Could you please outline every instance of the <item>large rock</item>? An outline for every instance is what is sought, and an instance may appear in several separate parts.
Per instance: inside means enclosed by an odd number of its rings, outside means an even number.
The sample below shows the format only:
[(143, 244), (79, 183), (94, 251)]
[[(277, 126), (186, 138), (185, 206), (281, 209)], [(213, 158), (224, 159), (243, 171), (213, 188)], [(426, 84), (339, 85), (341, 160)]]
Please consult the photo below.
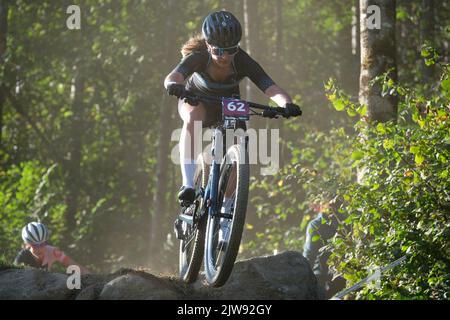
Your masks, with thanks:
[(127, 269), (122, 269), (115, 273), (104, 275), (100, 274), (84, 275), (81, 280), (81, 290), (68, 290), (66, 282), (68, 277), (63, 274), (51, 273), (34, 269), (8, 269), (0, 272), (0, 299), (70, 299), (91, 300), (100, 299), (104, 300), (145, 299), (159, 300), (166, 299), (241, 299), (257, 300), (280, 299), (322, 299), (324, 295), (320, 293), (316, 279), (306, 259), (299, 252), (286, 252), (273, 256), (260, 257), (236, 262), (232, 273), (227, 283), (221, 288), (209, 288), (201, 281), (189, 286), (173, 278), (167, 277), (157, 277), (146, 271)]
[(131, 299), (135, 300), (173, 300), (182, 298), (182, 293), (178, 291), (176, 287), (165, 281), (150, 274), (140, 275), (136, 273), (130, 273), (118, 277), (107, 283), (103, 288), (99, 296), (99, 299), (104, 300), (127, 300)]
[(120, 270), (113, 274), (104, 275), (100, 274), (93, 274), (83, 275), (81, 281), (81, 289), (77, 295), (76, 300), (98, 300), (103, 289), (106, 284), (119, 276), (128, 272), (133, 272), (133, 270), (129, 269), (124, 271)]
[(215, 288), (199, 289), (204, 291), (204, 297), (208, 299), (229, 299), (233, 300), (250, 299), (266, 300), (271, 299), (275, 300), (280, 299), (323, 299), (323, 295), (320, 290), (315, 276), (310, 267), (308, 262), (299, 252), (289, 251), (273, 256), (260, 257), (239, 261), (235, 264), (231, 276), (225, 285), (220, 288)]
[(72, 298), (75, 292), (67, 288), (67, 276), (63, 274), (51, 273), (36, 269), (9, 269), (0, 272), (0, 299), (20, 300), (24, 299), (41, 300), (63, 300)]

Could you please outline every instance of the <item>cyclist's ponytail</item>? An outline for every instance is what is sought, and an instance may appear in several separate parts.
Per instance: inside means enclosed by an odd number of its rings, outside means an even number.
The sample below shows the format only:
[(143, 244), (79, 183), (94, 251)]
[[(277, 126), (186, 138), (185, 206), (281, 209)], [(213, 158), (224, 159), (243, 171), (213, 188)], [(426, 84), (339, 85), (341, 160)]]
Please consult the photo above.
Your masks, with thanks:
[(200, 51), (207, 50), (206, 42), (202, 35), (198, 33), (198, 35), (191, 37), (182, 47), (181, 52), (183, 57), (184, 57), (195, 51)]

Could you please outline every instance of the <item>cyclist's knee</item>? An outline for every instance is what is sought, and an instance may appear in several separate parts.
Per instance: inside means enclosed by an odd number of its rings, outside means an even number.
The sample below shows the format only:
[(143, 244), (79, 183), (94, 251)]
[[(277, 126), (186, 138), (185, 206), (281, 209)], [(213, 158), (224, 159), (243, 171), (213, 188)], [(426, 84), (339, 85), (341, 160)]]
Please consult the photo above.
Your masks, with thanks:
[(203, 104), (199, 103), (199, 105), (197, 106), (192, 106), (186, 103), (184, 103), (180, 108), (180, 115), (183, 121), (184, 122), (190, 125), (193, 125), (195, 121), (204, 121), (205, 115), (205, 110)]

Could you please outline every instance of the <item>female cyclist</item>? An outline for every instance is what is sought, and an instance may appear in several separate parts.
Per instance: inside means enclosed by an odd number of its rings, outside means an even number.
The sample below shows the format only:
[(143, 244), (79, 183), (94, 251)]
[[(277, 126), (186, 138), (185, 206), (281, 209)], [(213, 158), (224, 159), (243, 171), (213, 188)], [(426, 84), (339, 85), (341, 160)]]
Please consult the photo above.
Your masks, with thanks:
[[(194, 149), (194, 121), (201, 121), (203, 127), (209, 127), (222, 120), (222, 111), (220, 103), (204, 102), (195, 102), (184, 99), (186, 90), (196, 93), (221, 97), (228, 97), (239, 96), (239, 83), (245, 77), (249, 77), (263, 93), (281, 107), (286, 107), (286, 116), (297, 116), (301, 114), (300, 108), (292, 102), (292, 98), (270, 78), (258, 63), (249, 56), (239, 45), (242, 35), (241, 25), (236, 17), (232, 13), (224, 11), (210, 13), (205, 19), (202, 26), (202, 35), (193, 37), (183, 45), (182, 50), (183, 59), (165, 79), (164, 85), (169, 95), (173, 95), (179, 97), (178, 106), (179, 114), (183, 122), (183, 126), (180, 139), (180, 159), (183, 182), (181, 189), (178, 195), (179, 201), (192, 202), (195, 196), (194, 185), (194, 176), (196, 168)], [(232, 205), (232, 200), (226, 193), (221, 212), (229, 212)]]

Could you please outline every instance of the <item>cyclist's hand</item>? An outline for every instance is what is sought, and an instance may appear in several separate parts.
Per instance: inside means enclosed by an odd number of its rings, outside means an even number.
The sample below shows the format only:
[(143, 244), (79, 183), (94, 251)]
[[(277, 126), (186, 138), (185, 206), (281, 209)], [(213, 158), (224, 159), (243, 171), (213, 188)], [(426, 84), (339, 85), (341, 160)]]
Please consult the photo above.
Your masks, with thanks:
[(185, 88), (183, 84), (173, 83), (169, 83), (167, 87), (167, 93), (170, 95), (175, 96), (179, 98), (183, 98), (185, 95)]
[(270, 118), (276, 118), (279, 113), (275, 110), (271, 109), (273, 108), (270, 108), (263, 110), (262, 115), (263, 117)]
[(285, 114), (287, 118), (291, 117), (300, 116), (302, 115), (302, 112), (299, 106), (293, 103), (288, 103), (284, 106), (285, 108)]

